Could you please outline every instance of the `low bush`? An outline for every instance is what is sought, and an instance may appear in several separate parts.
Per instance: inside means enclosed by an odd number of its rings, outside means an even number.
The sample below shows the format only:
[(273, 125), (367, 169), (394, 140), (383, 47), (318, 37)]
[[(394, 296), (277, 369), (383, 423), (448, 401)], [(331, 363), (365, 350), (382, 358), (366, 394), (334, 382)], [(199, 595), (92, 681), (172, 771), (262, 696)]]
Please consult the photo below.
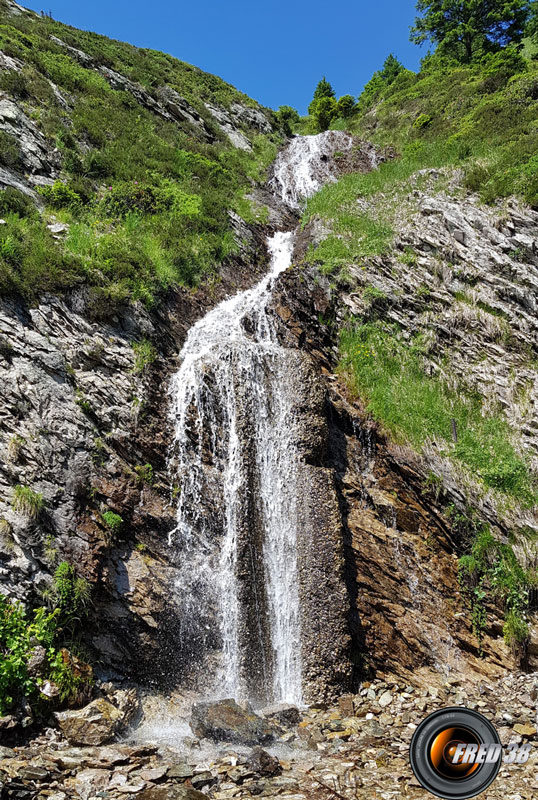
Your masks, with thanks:
[(0, 216), (4, 216), (8, 214), (16, 214), (21, 217), (36, 217), (37, 213), (36, 206), (30, 197), (19, 190), (12, 187), (8, 187), (0, 191)]
[(38, 191), (51, 206), (55, 208), (66, 208), (78, 206), (81, 202), (80, 196), (68, 185), (60, 181), (55, 181), (52, 186), (47, 186), (39, 187)]
[(515, 656), (523, 656), (525, 645), (529, 636), (527, 616), (529, 608), (529, 589), (537, 585), (537, 573), (532, 570), (525, 570), (519, 563), (511, 546), (495, 539), (487, 525), (479, 525), (468, 545), (468, 552), (459, 559), (459, 582), (470, 605), (474, 632), (478, 639), (480, 651), (482, 647), (482, 637), (487, 624), (486, 602), (491, 602), (499, 606), (505, 617), (503, 632), (505, 640), (512, 650)]
[[(77, 577), (73, 567), (63, 561), (56, 569), (49, 598), (53, 607), (49, 609), (42, 607), (32, 610), (26, 610), (23, 605), (0, 594), (0, 694), (0, 715), (5, 714), (25, 700), (29, 703), (38, 717), (47, 717), (51, 704), (80, 702), (83, 697), (87, 695), (92, 683), (92, 670), (68, 651), (65, 646), (66, 636), (72, 635), (76, 627), (85, 615), (89, 601), (89, 590), (87, 582)], [(30, 669), (30, 662), (38, 647), (44, 648), (42, 657)]]
[(104, 522), (107, 529), (114, 535), (120, 531), (123, 524), (123, 520), (121, 516), (110, 510), (106, 510), (102, 515), (103, 522)]

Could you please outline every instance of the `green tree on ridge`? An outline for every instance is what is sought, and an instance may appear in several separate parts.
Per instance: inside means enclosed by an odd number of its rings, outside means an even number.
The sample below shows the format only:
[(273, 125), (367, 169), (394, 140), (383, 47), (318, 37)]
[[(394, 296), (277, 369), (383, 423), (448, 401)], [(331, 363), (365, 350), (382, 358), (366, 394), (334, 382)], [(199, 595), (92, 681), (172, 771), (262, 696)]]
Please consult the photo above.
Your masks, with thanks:
[(444, 0), (418, 0), (416, 8), (423, 15), (416, 18), (415, 24), (411, 29), (411, 41), (420, 44), (429, 41), (437, 45), (463, 62), (468, 63), (477, 55), (503, 47), (513, 42), (519, 43), (523, 37), (530, 10), (529, 0)]

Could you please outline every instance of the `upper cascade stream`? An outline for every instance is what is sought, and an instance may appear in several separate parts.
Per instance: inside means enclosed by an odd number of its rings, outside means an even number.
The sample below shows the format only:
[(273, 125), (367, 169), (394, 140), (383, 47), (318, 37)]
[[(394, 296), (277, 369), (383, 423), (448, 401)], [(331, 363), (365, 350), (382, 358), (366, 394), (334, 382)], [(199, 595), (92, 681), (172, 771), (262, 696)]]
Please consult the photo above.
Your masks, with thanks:
[[(177, 550), (180, 572), (175, 589), (181, 625), (177, 644), (183, 671), (182, 679), (208, 696), (227, 696), (261, 702), (302, 702), (302, 673), (297, 531), (297, 505), (301, 492), (298, 482), (298, 454), (294, 442), (294, 404), (301, 395), (297, 353), (278, 344), (274, 322), (267, 310), (274, 279), (292, 264), (293, 232), (278, 232), (269, 238), (270, 271), (256, 286), (222, 302), (191, 328), (180, 355), (181, 365), (171, 384), (171, 413), (176, 431), (171, 466), (180, 487), (177, 508), (177, 525), (169, 540)], [(276, 162), (272, 188), (288, 205), (296, 205), (302, 197), (310, 196), (331, 174), (327, 162), (329, 152), (352, 145), (348, 134), (295, 137)]]
[(273, 175), (270, 181), (270, 186), (274, 192), (285, 204), (298, 209), (300, 201), (311, 196), (320, 189), (323, 184), (337, 179), (334, 156), (336, 152), (346, 153), (352, 149), (353, 137), (344, 131), (327, 131), (316, 135), (294, 137), (289, 145), (278, 154), (273, 167)]

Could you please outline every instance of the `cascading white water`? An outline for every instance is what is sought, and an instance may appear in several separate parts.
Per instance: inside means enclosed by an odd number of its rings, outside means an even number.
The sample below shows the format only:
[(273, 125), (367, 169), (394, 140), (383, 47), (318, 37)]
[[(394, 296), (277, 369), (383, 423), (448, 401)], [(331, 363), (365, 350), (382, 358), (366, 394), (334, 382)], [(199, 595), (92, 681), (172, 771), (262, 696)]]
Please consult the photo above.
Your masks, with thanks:
[(328, 131), (317, 135), (295, 137), (288, 146), (279, 153), (273, 167), (273, 176), (269, 184), (274, 192), (289, 206), (297, 208), (300, 200), (312, 196), (323, 184), (338, 179), (333, 156), (337, 151), (344, 152), (351, 150), (353, 143), (353, 136), (341, 131)]
[[(179, 608), (180, 629), (177, 644), (183, 680), (206, 695), (266, 701), (301, 702), (301, 640), (297, 544), (300, 459), (295, 438), (296, 407), (302, 396), (300, 354), (279, 344), (268, 306), (273, 280), (291, 264), (293, 234), (280, 232), (269, 238), (270, 271), (255, 287), (221, 303), (191, 328), (180, 355), (181, 365), (171, 384), (171, 413), (176, 431), (171, 465), (178, 488), (177, 525), (170, 538), (179, 566), (175, 600)], [(352, 137), (339, 131), (296, 138), (279, 154), (270, 183), (275, 194), (293, 208), (334, 176), (331, 155), (352, 148)]]
[[(211, 690), (225, 696), (248, 697), (251, 691), (242, 669), (241, 638), (242, 612), (238, 582), (240, 541), (245, 526), (254, 526), (256, 520), (245, 519), (244, 502), (255, 480), (258, 497), (257, 510), (263, 545), (264, 598), (259, 597), (260, 587), (255, 586), (250, 600), (261, 605), (254, 612), (259, 625), (264, 627), (262, 601), (267, 609), (267, 631), (260, 631), (260, 639), (267, 637), (270, 643), (261, 660), (261, 692), (269, 700), (300, 701), (301, 689), (295, 512), (294, 457), (289, 436), (293, 426), (288, 352), (277, 343), (274, 328), (266, 311), (273, 279), (291, 264), (292, 233), (276, 233), (268, 242), (272, 269), (257, 286), (223, 302), (191, 328), (181, 354), (182, 364), (172, 382), (172, 412), (175, 422), (175, 455), (180, 488), (176, 528), (171, 538), (179, 550), (181, 560), (180, 573), (176, 586), (185, 636), (181, 637), (180, 646), (199, 650), (199, 657), (207, 645), (217, 652), (218, 661)], [(210, 471), (218, 487), (212, 487), (222, 506), (216, 527), (204, 504)], [(216, 531), (222, 525), (224, 529), (220, 537)]]

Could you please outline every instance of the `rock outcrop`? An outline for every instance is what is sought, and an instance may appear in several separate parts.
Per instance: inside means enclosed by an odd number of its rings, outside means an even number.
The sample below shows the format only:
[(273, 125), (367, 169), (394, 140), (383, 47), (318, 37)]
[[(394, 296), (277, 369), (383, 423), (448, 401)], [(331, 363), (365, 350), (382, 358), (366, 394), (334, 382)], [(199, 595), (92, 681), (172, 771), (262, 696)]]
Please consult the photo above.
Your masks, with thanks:
[[(349, 317), (366, 320), (379, 317), (397, 324), (410, 336), (422, 330), (430, 336), (428, 355), (431, 373), (450, 374), (493, 404), (500, 404), (520, 434), (527, 457), (535, 463), (535, 376), (531, 358), (536, 346), (535, 320), (530, 310), (534, 302), (538, 214), (509, 201), (502, 209), (485, 209), (470, 195), (458, 200), (417, 190), (408, 199), (410, 207), (401, 208), (401, 232), (388, 256), (349, 265), (350, 277), (335, 290), (314, 268), (301, 264), (281, 277), (273, 298), (275, 315), (283, 322), (283, 340), (310, 354), (326, 397), (327, 447), (317, 459), (332, 472), (338, 497), (345, 544), (346, 576), (350, 602), (350, 623), (359, 673), (369, 669), (431, 681), (431, 673), (464, 674), (472, 680), (484, 675), (497, 676), (516, 665), (502, 635), (502, 624), (495, 609), (489, 607), (484, 659), (480, 656), (466, 599), (461, 595), (456, 571), (463, 544), (446, 511), (451, 506), (464, 513), (471, 503), (501, 539), (508, 536), (510, 527), (537, 526), (532, 511), (512, 512), (501, 506), (493, 493), (480, 490), (472, 480), (455, 471), (441, 453), (431, 446), (421, 455), (391, 443), (370, 418), (361, 403), (351, 400), (344, 377), (333, 373), (338, 360), (338, 343), (334, 334)], [(327, 234), (315, 220), (298, 236), (296, 258), (300, 262), (311, 239), (322, 240)], [(368, 285), (379, 290), (379, 299), (372, 301), (361, 290)], [(532, 563), (531, 552), (521, 549), (523, 563)], [(432, 473), (440, 477), (440, 486), (428, 484)], [(528, 667), (533, 668), (535, 646), (531, 645)], [(435, 187), (440, 173), (427, 175)], [(401, 258), (412, 251), (414, 258)]]
[[(92, 623), (85, 633), (105, 676), (128, 676), (167, 682), (173, 669), (177, 620), (168, 600), (176, 572), (168, 550), (168, 534), (175, 524), (167, 468), (168, 449), (172, 437), (168, 416), (168, 380), (187, 330), (211, 305), (255, 281), (266, 270), (265, 228), (247, 227), (238, 219), (238, 232), (243, 243), (241, 253), (222, 267), (220, 282), (193, 295), (188, 290), (173, 294), (151, 315), (140, 305), (118, 308), (104, 320), (85, 291), (75, 291), (62, 299), (48, 296), (32, 309), (14, 300), (0, 301), (0, 439), (2, 451), (0, 470), (0, 591), (22, 601), (39, 601), (49, 585), (57, 562), (68, 559), (92, 587)], [(15, 509), (14, 488), (18, 484), (42, 496), (42, 507), (35, 517)], [(152, 340), (152, 355), (148, 362), (136, 362), (136, 342)], [(105, 522), (107, 510), (120, 517), (114, 532)]]

